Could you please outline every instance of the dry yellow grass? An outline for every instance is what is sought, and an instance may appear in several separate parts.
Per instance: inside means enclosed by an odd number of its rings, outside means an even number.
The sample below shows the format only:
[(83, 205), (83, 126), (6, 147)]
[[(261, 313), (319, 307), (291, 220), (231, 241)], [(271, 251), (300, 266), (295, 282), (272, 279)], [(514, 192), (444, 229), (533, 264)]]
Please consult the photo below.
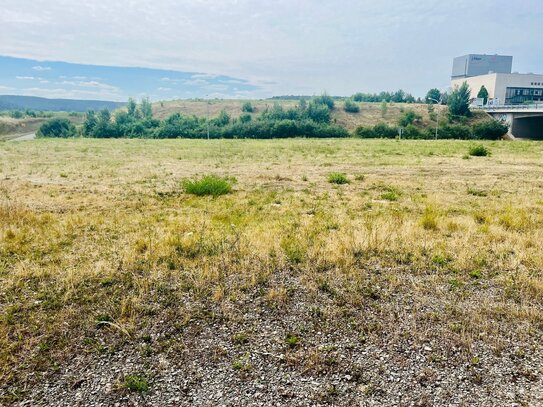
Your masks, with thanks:
[[(524, 346), (538, 342), (543, 328), (543, 197), (541, 191), (543, 144), (527, 142), (485, 142), (493, 156), (463, 159), (471, 143), (455, 141), (273, 140), (266, 141), (242, 140), (98, 140), (74, 139), (0, 144), (0, 382), (8, 400), (16, 400), (36, 378), (28, 373), (47, 372), (79, 352), (98, 352), (116, 342), (134, 341), (158, 323), (182, 327), (195, 319), (207, 321), (198, 304), (217, 308), (231, 324), (243, 317), (237, 313), (259, 298), (269, 307), (287, 314), (297, 312), (287, 307), (293, 297), (301, 296), (338, 330), (352, 329), (365, 338), (386, 336), (400, 339), (407, 332), (416, 341), (436, 340), (470, 354), (471, 344), (480, 340), (498, 352), (508, 340)], [(183, 194), (181, 180), (210, 173), (237, 178), (235, 193), (217, 198), (196, 197)], [(330, 172), (344, 172), (352, 183), (336, 187), (326, 179)], [(312, 370), (321, 360), (313, 349), (304, 363)]]

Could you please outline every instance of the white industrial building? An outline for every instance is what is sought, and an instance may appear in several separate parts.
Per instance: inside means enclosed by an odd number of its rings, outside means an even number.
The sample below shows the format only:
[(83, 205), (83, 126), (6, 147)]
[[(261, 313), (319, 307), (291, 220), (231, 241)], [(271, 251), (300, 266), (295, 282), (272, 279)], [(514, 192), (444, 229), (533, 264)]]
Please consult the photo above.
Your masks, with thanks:
[(456, 58), (453, 63), (452, 85), (453, 89), (465, 82), (470, 86), (472, 99), (476, 98), (480, 88), (484, 85), (489, 94), (489, 103), (497, 105), (516, 105), (530, 103), (543, 103), (543, 75), (531, 74), (511, 73), (512, 63), (512, 57), (495, 55), (479, 55), (472, 54)]

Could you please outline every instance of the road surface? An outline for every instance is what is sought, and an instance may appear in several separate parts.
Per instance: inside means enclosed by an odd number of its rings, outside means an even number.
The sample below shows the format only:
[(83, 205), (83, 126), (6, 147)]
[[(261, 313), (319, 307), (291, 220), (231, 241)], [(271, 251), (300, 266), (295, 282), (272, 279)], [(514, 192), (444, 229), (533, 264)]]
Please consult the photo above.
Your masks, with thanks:
[(35, 133), (27, 133), (29, 134), (22, 135), (16, 138), (12, 139), (12, 141), (22, 141), (31, 140), (35, 139), (36, 135)]

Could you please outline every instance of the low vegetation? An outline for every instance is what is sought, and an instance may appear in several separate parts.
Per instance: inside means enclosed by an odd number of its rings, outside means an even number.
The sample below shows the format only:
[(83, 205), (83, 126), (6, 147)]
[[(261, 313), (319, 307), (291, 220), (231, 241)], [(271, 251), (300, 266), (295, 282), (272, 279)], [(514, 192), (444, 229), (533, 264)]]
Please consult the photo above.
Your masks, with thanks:
[[(23, 143), (2, 143), (0, 177), (0, 404), (13, 405), (56, 386), (71, 394), (96, 387), (108, 403), (128, 396), (136, 404), (169, 386), (170, 371), (180, 372), (188, 392), (197, 391), (207, 371), (239, 382), (260, 380), (273, 372), (309, 383), (350, 375), (337, 387), (341, 398), (346, 387), (376, 395), (389, 390), (381, 379), (411, 369), (448, 369), (464, 389), (472, 385), (472, 369), (496, 370), (501, 360), (526, 387), (539, 385), (517, 372), (537, 365), (530, 357), (541, 354), (543, 282), (543, 203), (540, 188), (541, 143), (479, 142), (493, 154), (485, 159), (462, 160), (472, 141), (457, 141), (333, 140), (101, 140), (80, 138), (71, 140), (40, 139)], [(197, 194), (217, 191), (201, 174), (219, 174), (237, 177), (236, 192), (211, 200), (187, 193), (183, 180), (191, 180)], [(361, 181), (342, 188), (328, 182), (330, 172)], [(414, 380), (414, 389), (428, 389)], [(100, 376), (106, 367), (113, 376)], [(221, 192), (226, 180), (218, 178)]]
[(213, 175), (207, 175), (193, 180), (186, 180), (182, 183), (185, 193), (201, 196), (212, 196), (216, 197), (222, 195), (229, 194), (232, 190), (232, 185), (235, 179)]
[(482, 145), (478, 145), (470, 147), (469, 151), (469, 155), (472, 156), (478, 156), (483, 157), (488, 156), (490, 155), (490, 151), (486, 146)]

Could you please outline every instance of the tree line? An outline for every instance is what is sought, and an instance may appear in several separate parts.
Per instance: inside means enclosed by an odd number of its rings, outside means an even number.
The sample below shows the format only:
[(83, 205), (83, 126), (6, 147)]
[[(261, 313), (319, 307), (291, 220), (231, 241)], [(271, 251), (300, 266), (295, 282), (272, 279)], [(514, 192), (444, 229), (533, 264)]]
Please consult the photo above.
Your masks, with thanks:
[[(78, 130), (66, 119), (52, 119), (41, 127), (37, 135), (44, 137), (72, 137), (77, 135), (96, 138), (218, 138), (248, 138), (263, 139), (297, 137), (320, 138), (329, 137), (338, 138), (350, 136), (347, 129), (332, 122), (332, 111), (336, 108), (334, 98), (326, 94), (308, 99), (301, 99), (296, 106), (286, 109), (278, 103), (266, 108), (259, 114), (250, 114), (256, 111), (250, 102), (244, 102), (241, 117), (233, 118), (224, 110), (218, 116), (208, 120), (204, 117), (175, 113), (163, 120), (154, 117), (151, 102), (145, 97), (138, 105), (134, 99), (129, 100), (126, 109), (117, 111), (112, 114), (108, 109), (87, 112), (82, 126)], [(460, 120), (470, 115), (470, 89), (465, 83), (446, 96), (448, 107), (448, 122), (438, 128), (438, 138), (455, 138), (459, 139), (480, 138), (499, 138), (507, 132), (507, 126), (494, 121), (485, 122), (483, 127), (468, 127)], [(422, 117), (412, 110), (402, 113), (398, 124), (402, 129), (404, 138), (418, 139), (435, 137), (434, 129), (425, 130), (420, 128)], [(382, 123), (372, 127), (359, 127), (353, 134), (358, 137), (369, 138), (387, 138), (399, 136), (398, 128)], [(432, 105), (438, 102), (443, 103), (444, 97), (437, 89), (431, 89), (427, 95), (430, 119), (437, 122), (437, 117)], [(343, 109), (356, 114), (359, 110), (355, 96), (345, 101)], [(395, 100), (405, 100), (411, 96), (402, 91), (382, 95)], [(382, 111), (386, 113), (387, 101), (382, 99)]]

